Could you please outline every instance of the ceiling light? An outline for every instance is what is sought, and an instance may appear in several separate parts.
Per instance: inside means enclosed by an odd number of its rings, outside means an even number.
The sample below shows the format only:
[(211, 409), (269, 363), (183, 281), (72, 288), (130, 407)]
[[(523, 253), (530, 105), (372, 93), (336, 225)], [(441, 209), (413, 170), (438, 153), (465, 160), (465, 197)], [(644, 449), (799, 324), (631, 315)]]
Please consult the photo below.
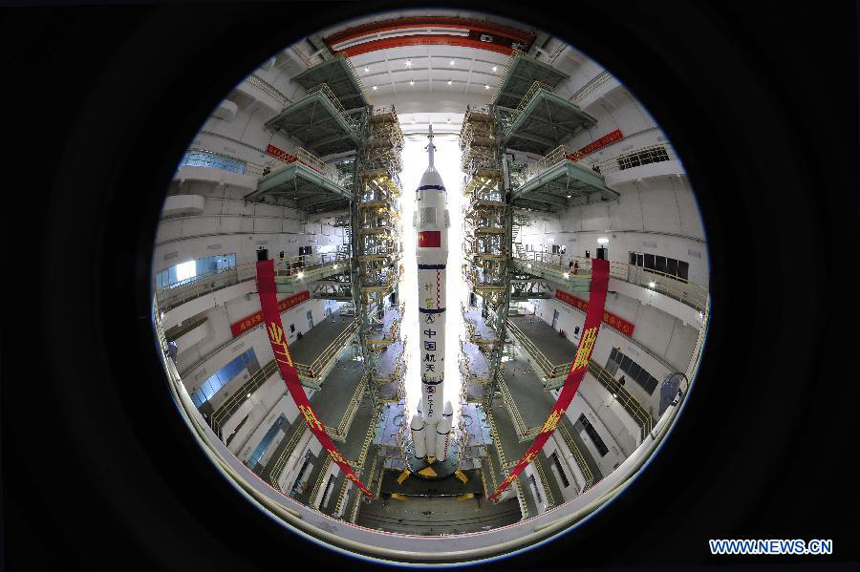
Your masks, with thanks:
[(486, 84), (485, 84), (484, 88), (487, 90), (490, 89), (490, 86)]
[(365, 72), (369, 72), (369, 67), (365, 66), (364, 69)]
[(304, 274), (303, 272), (299, 272), (298, 274), (298, 278), (301, 279), (303, 278)]
[(412, 64), (411, 60), (407, 60), (406, 63), (406, 67), (411, 67), (412, 65)]
[(567, 197), (569, 200), (572, 196), (573, 195), (567, 195)]
[(374, 85), (372, 89), (374, 90), (374, 91), (378, 89), (378, 87)]
[(609, 243), (609, 239), (605, 237), (600, 237), (597, 239), (597, 243), (600, 244), (607, 244)]
[(569, 278), (569, 274), (568, 273), (564, 273), (563, 276), (566, 280), (567, 279)]
[(451, 84), (452, 86), (452, 80), (448, 80), (447, 84), (450, 86)]
[(249, 398), (251, 397), (251, 393), (247, 393), (246, 397)]
[(656, 286), (655, 282), (651, 281), (653, 282), (649, 282), (649, 286), (650, 288), (654, 288)]
[(409, 86), (413, 86), (415, 82), (413, 81), (415, 80), (410, 80), (409, 84), (411, 85)]
[(497, 66), (493, 66), (492, 69), (493, 72), (496, 72), (497, 70)]
[(531, 263), (528, 263), (527, 266), (527, 268), (531, 269), (532, 267)]
[(336, 263), (333, 268), (336, 270), (338, 269), (338, 265)]
[(450, 60), (449, 63), (450, 67), (451, 66), (455, 65), (455, 61), (454, 60)]

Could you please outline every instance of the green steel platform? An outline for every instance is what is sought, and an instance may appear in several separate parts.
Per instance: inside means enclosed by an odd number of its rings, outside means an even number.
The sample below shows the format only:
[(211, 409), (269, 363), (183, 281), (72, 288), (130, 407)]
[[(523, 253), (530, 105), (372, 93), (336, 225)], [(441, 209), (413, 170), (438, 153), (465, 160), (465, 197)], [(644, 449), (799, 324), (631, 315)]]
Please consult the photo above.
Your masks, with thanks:
[(296, 160), (258, 180), (258, 189), (245, 196), (245, 200), (251, 202), (260, 202), (266, 197), (282, 198), (294, 201), (297, 208), (313, 213), (335, 210), (346, 208), (354, 196), (351, 192), (314, 169)]
[(518, 53), (512, 59), (507, 71), (492, 103), (497, 106), (515, 108), (536, 80), (553, 87), (555, 87), (570, 76), (549, 65), (524, 54)]
[(606, 186), (603, 176), (587, 167), (578, 164), (568, 159), (563, 159), (557, 163), (512, 191), (512, 203), (517, 207), (543, 211), (556, 212), (567, 207), (569, 198), (573, 199), (591, 196), (597, 194), (606, 200), (616, 200), (621, 195)]
[(534, 94), (508, 126), (502, 139), (502, 144), (508, 148), (543, 155), (580, 131), (596, 124), (596, 119), (581, 110), (574, 104), (556, 94), (541, 88), (535, 90)]
[(303, 147), (320, 156), (356, 150), (360, 145), (359, 135), (350, 119), (324, 91), (320, 90), (306, 96), (284, 108), (280, 114), (265, 124), (267, 128), (282, 131), (287, 135), (300, 141)]
[(368, 106), (368, 102), (360, 81), (356, 76), (348, 61), (342, 57), (334, 57), (308, 69), (294, 76), (292, 80), (307, 90), (320, 84), (326, 84), (346, 109), (351, 109)]

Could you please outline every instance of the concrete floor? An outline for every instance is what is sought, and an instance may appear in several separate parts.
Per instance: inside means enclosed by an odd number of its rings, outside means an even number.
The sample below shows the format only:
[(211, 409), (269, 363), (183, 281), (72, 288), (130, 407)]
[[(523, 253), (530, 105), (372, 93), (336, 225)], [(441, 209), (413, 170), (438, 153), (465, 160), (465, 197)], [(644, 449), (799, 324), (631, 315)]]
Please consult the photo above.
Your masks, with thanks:
[(515, 359), (505, 362), (505, 369), (503, 375), (504, 383), (512, 397), (508, 406), (517, 411), (525, 424), (527, 429), (540, 428), (548, 417), (556, 401), (555, 397), (549, 392), (544, 389), (542, 383), (529, 363), (520, 356)]
[[(577, 346), (569, 340), (560, 336), (551, 326), (538, 317), (530, 315), (521, 317), (510, 317), (509, 321), (518, 327), (526, 336), (545, 356), (553, 365), (559, 365), (569, 363), (573, 361)], [(568, 332), (569, 336), (573, 336), (573, 332)]]
[(303, 335), (302, 339), (294, 341), (289, 347), (292, 356), (295, 362), (305, 364), (311, 364), (331, 343), (336, 337), (349, 327), (353, 320), (353, 316), (340, 316), (340, 312), (335, 312), (324, 320), (316, 324), (313, 328)]
[(512, 499), (497, 504), (481, 499), (472, 499), (459, 501), (454, 497), (409, 497), (407, 501), (389, 500), (378, 500), (368, 504), (362, 503), (356, 524), (369, 528), (384, 530), (396, 533), (415, 535), (432, 535), (478, 532), (519, 522), (521, 516), (517, 499)]
[(321, 422), (328, 427), (337, 428), (341, 422), (350, 403), (356, 396), (355, 394), (364, 373), (364, 367), (363, 362), (350, 360), (347, 353), (343, 353), (323, 382), (321, 390), (315, 392), (311, 399), (311, 403)]
[(475, 334), (476, 338), (486, 340), (493, 340), (497, 338), (496, 334), (493, 329), (488, 326), (485, 319), (481, 315), (480, 309), (473, 307), (467, 307), (467, 311), (463, 314), (465, 318), (471, 320), (475, 327)]

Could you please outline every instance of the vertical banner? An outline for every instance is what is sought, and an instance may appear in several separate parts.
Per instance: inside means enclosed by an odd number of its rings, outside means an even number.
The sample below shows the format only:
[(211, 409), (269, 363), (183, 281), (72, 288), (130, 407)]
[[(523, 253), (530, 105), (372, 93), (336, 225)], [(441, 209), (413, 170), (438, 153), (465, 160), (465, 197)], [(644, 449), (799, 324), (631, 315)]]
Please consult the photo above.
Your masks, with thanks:
[(280, 317), (274, 279), (274, 260), (257, 262), (257, 283), (264, 322), (280, 373), (293, 399), (311, 431), (329, 455), (349, 480), (353, 482), (367, 497), (373, 498), (372, 494), (358, 478), (349, 464), (342, 456), (326, 432), (324, 427), (315, 414), (300, 382), (299, 377), (288, 348), (287, 337), (283, 329)]
[(592, 276), (590, 288), (590, 298), (583, 329), (582, 337), (566, 380), (558, 399), (546, 421), (532, 444), (508, 476), (488, 498), (495, 501), (498, 497), (520, 474), (533, 460), (560, 423), (584, 376), (595, 344), (604, 312), (609, 276), (609, 261), (595, 259), (592, 263)]

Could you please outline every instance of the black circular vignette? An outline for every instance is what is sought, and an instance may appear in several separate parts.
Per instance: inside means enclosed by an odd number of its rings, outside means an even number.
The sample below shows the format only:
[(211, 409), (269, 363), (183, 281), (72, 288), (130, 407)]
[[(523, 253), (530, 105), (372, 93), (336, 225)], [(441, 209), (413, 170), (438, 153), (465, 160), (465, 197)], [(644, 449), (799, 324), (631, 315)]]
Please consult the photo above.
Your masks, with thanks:
[[(44, 228), (40, 235), (27, 234), (26, 269), (38, 268), (38, 280), (19, 290), (4, 331), (4, 510), (9, 520), (6, 555), (22, 568), (261, 570), (303, 558), (315, 566), (368, 566), (299, 538), (260, 513), (217, 473), (177, 414), (160, 367), (150, 322), (150, 264), (158, 219), (167, 186), (185, 149), (218, 102), (239, 81), (278, 50), (314, 31), (370, 12), (403, 7), (402, 3), (355, 3), (224, 5), (213, 4), (114, 6), (13, 10), (0, 22), (22, 85), (3, 109), (27, 110), (11, 118), (26, 173), (17, 196)], [(846, 48), (857, 52), (849, 21), (768, 6), (606, 5), (595, 0), (575, 4), (563, 18), (558, 10), (521, 14), (514, 3), (471, 3), (467, 7), (521, 20), (569, 42), (619, 78), (658, 122), (682, 158), (704, 218), (712, 273), (713, 315), (700, 373), (671, 437), (632, 486), (581, 527), (541, 547), (483, 567), (532, 568), (694, 564), (726, 561), (707, 554), (707, 538), (834, 538), (838, 559), (851, 558), (847, 489), (841, 488), (843, 445), (830, 436), (848, 431), (839, 410), (847, 401), (827, 393), (846, 371), (834, 366), (852, 352), (850, 332), (837, 330), (851, 315), (834, 288), (842, 248), (857, 238), (837, 200), (856, 202), (851, 147), (841, 149), (847, 158), (831, 164), (844, 123), (856, 127), (856, 89), (815, 89), (798, 81), (797, 73)], [(831, 44), (813, 44), (811, 30), (827, 23)]]

